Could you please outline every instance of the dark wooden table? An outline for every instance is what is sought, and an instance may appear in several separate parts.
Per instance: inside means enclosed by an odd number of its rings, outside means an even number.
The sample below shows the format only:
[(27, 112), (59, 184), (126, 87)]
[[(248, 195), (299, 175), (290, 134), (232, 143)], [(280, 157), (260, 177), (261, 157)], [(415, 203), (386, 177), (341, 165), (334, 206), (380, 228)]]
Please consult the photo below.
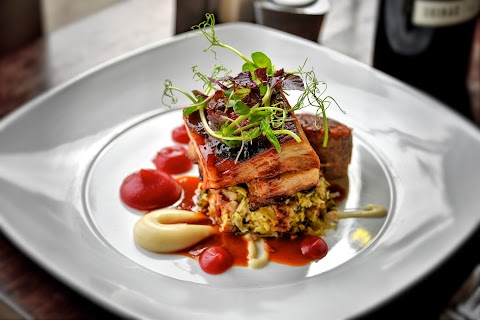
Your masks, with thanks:
[[(93, 15), (39, 38), (35, 39), (8, 53), (0, 56), (0, 118), (14, 111), (33, 98), (99, 64), (126, 52), (168, 37), (175, 33), (175, 1), (130, 0), (121, 2)], [(0, 319), (109, 319), (117, 316), (74, 291), (43, 269), (22, 252), (19, 248), (0, 232)], [(479, 263), (478, 250), (479, 238), (478, 231), (452, 259), (433, 273), (421, 286), (417, 286), (389, 304), (369, 315), (365, 319), (391, 315), (392, 311), (405, 310), (405, 306), (424, 308), (438, 312), (447, 307), (448, 301), (471, 271), (474, 265)], [(375, 1), (337, 1), (332, 1), (331, 11), (325, 19), (319, 39), (322, 44), (351, 56), (370, 65), (373, 42), (375, 7)], [(472, 70), (470, 84), (479, 126), (480, 125), (479, 68)], [(444, 279), (440, 294), (433, 293), (432, 288), (438, 286), (438, 278), (448, 277), (452, 270), (457, 273), (455, 280)], [(422, 295), (438, 300), (432, 305), (419, 304), (418, 299), (423, 299)], [(476, 41), (477, 68), (480, 49), (480, 40)]]

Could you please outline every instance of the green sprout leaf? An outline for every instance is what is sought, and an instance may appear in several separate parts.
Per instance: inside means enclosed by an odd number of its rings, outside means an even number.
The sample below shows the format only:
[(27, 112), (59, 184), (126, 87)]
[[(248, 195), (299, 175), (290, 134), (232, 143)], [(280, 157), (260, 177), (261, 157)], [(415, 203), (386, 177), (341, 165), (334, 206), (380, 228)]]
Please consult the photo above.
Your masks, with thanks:
[(263, 96), (266, 94), (267, 90), (267, 86), (265, 86), (261, 84), (259, 86), (260, 91), (260, 95)]
[(259, 121), (271, 115), (272, 113), (271, 111), (267, 110), (261, 110), (253, 113), (248, 118), (250, 123), (254, 123)]
[(274, 146), (278, 154), (279, 153), (281, 152), (281, 147), (279, 142), (275, 134), (266, 120), (262, 120), (260, 124), (263, 132), (262, 132), (266, 137)]
[(189, 115), (193, 113), (198, 110), (199, 110), (199, 106), (191, 106), (186, 108), (185, 108), (183, 112), (184, 115)]
[(237, 101), (233, 108), (236, 113), (240, 115), (247, 115), (250, 113), (250, 109), (244, 102), (240, 101)]
[(220, 132), (217, 132), (223, 136), (228, 137), (234, 136), (234, 128), (229, 127), (228, 124), (229, 123), (224, 123), (221, 128)]
[(256, 65), (250, 62), (247, 62), (242, 65), (242, 71), (250, 71), (252, 73), (257, 69)]
[(262, 133), (260, 127), (254, 127), (254, 128), (245, 132), (243, 132), (243, 135), (245, 139), (245, 141), (251, 141), (256, 138), (260, 136)]
[(267, 74), (271, 74), (272, 68), (272, 63), (269, 57), (262, 52), (253, 52), (251, 56), (254, 64), (258, 67), (256, 68), (267, 68)]

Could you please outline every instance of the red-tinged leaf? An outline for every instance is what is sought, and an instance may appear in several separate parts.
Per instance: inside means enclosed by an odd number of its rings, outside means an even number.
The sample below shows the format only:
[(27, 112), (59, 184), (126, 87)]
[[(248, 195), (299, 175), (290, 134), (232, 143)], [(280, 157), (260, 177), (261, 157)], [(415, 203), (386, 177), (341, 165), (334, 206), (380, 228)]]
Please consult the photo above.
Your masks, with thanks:
[(216, 79), (214, 79), (210, 77), (207, 78), (214, 84), (218, 85), (221, 89), (226, 90), (229, 88), (223, 84), (223, 83)]
[(279, 77), (284, 75), (284, 69), (282, 68), (278, 70), (277, 70), (274, 75), (275, 77)]
[(251, 73), (249, 71), (245, 71), (240, 73), (235, 77), (231, 80), (237, 85), (249, 88), (253, 88), (257, 87), (257, 86), (256, 82), (252, 79)]
[(267, 68), (257, 68), (254, 73), (258, 80), (259, 79), (263, 85), (266, 85), (268, 80), (267, 73)]
[(297, 75), (291, 74), (287, 74), (284, 79), (282, 84), (282, 88), (285, 90), (297, 90), (304, 91), (305, 89), (304, 83), (301, 77)]
[(252, 107), (261, 101), (261, 98), (260, 91), (257, 87), (256, 89), (252, 89), (249, 94), (242, 99), (242, 100), (247, 106)]
[(277, 91), (281, 89), (282, 88), (283, 78), (281, 77), (271, 77), (269, 80), (269, 84), (274, 91)]
[(199, 96), (203, 98), (203, 100), (207, 98), (208, 96), (202, 92), (198, 90), (192, 90), (193, 95), (198, 98)]

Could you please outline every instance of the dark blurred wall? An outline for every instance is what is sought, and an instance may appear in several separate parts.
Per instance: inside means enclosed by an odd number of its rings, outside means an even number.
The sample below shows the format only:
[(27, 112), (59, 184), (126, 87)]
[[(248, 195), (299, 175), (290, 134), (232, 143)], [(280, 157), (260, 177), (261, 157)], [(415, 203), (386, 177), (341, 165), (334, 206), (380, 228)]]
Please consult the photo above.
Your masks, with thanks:
[(0, 55), (16, 49), (42, 35), (43, 33), (41, 7), (40, 0), (0, 0)]

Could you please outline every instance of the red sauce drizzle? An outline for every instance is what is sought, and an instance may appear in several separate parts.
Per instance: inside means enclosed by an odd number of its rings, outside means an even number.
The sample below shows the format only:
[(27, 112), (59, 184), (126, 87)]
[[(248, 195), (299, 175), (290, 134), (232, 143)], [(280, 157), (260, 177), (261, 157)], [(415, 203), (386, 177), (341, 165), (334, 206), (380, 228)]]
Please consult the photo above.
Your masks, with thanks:
[(158, 170), (164, 171), (170, 174), (181, 174), (189, 171), (193, 167), (193, 163), (187, 156), (187, 150), (182, 146), (176, 145), (178, 146), (171, 146), (163, 148), (157, 153), (155, 157), (152, 161)]
[(184, 124), (182, 124), (174, 129), (172, 132), (172, 138), (175, 142), (184, 144), (188, 144), (190, 140), (186, 128)]
[(167, 207), (172, 205), (180, 199), (182, 190), (181, 186), (167, 173), (161, 171), (150, 169), (142, 169), (137, 172), (133, 173), (125, 178), (120, 188), (120, 199), (128, 206), (138, 210), (152, 210)]

